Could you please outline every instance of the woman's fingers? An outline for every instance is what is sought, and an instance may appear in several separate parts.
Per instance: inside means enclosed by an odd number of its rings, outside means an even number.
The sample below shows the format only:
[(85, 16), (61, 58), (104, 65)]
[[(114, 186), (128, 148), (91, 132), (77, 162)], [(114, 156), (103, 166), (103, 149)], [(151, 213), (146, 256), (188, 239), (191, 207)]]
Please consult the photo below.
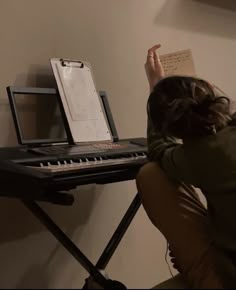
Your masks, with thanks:
[(149, 52), (153, 52), (153, 53), (162, 46), (159, 44), (157, 44), (155, 45), (147, 51)]
[(161, 44), (158, 44), (154, 45), (151, 49), (155, 51), (161, 47)]
[(148, 48), (147, 58), (147, 62), (150, 61), (154, 60), (152, 59), (156, 60), (158, 58), (156, 52), (157, 49), (161, 47), (161, 45), (159, 44), (155, 45), (151, 48), (149, 50)]
[(161, 46), (162, 45), (158, 44), (156, 45), (155, 45), (151, 48), (148, 50), (147, 58), (152, 58), (155, 60), (153, 61), (158, 61), (159, 57), (156, 52), (156, 50), (160, 48)]

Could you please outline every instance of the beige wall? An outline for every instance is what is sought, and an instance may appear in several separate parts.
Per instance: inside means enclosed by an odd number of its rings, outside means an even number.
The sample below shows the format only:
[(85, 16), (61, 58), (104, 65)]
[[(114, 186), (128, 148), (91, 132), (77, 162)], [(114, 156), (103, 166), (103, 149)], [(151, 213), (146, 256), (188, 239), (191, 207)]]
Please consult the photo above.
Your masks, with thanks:
[[(191, 48), (195, 59), (197, 73), (201, 76), (208, 78), (219, 85), (232, 97), (236, 96), (235, 76), (236, 72), (236, 12), (235, 1), (230, 1), (230, 10), (206, 4), (215, 1), (192, 0), (17, 0), (0, 0), (0, 122), (1, 126), (0, 145), (16, 144), (15, 135), (9, 111), (5, 89), (7, 85), (22, 85), (55, 86), (48, 60), (51, 57), (63, 57), (83, 59), (90, 61), (93, 67), (98, 89), (103, 89), (108, 92), (112, 110), (121, 137), (144, 136), (146, 124), (145, 105), (148, 93), (143, 66), (147, 48), (157, 42), (163, 43), (162, 53), (180, 49)], [(54, 239), (31, 215), (18, 201), (0, 199), (0, 206), (0, 287), (72, 287), (77, 288), (81, 286), (86, 274), (82, 269), (58, 244)], [(95, 261), (135, 193), (134, 181), (96, 187), (92, 186), (80, 188), (76, 194), (76, 204), (70, 208), (60, 208), (55, 206), (43, 205), (48, 211), (83, 250)], [(169, 277), (168, 269), (164, 261), (165, 241), (149, 222), (141, 209), (108, 267), (109, 274), (114, 278), (122, 280), (131, 288), (149, 287)]]

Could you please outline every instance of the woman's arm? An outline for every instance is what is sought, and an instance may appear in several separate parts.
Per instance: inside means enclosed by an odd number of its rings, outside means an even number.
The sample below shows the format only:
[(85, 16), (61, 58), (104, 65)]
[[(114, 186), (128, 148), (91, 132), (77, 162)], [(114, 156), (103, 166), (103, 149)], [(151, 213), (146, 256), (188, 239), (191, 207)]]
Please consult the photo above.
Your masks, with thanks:
[(155, 86), (165, 75), (163, 67), (160, 61), (159, 55), (157, 54), (156, 50), (160, 48), (161, 46), (159, 43), (148, 50), (147, 57), (145, 65), (145, 69), (148, 81), (149, 82), (150, 92), (152, 92)]
[[(174, 138), (166, 138), (164, 139), (161, 133), (156, 131), (153, 125), (149, 115), (149, 108), (147, 108), (148, 120), (147, 132), (148, 148), (148, 158), (152, 161), (160, 161), (160, 159), (163, 155), (164, 151), (172, 147), (177, 145)], [(160, 60), (159, 56), (156, 50), (160, 48), (161, 46), (159, 43), (148, 50), (147, 57), (145, 65), (145, 69), (150, 88), (150, 92), (152, 92), (156, 84), (165, 76), (163, 67)]]
[[(182, 151), (182, 145), (176, 142), (176, 139), (171, 137), (164, 137), (160, 132), (155, 129), (152, 123), (151, 119), (149, 115), (149, 108), (147, 108), (148, 119), (147, 130), (148, 155), (148, 159), (151, 161), (157, 162), (169, 176), (175, 179), (181, 180), (185, 179), (186, 171), (183, 167), (184, 162), (181, 151)], [(145, 68), (151, 92), (157, 83), (165, 76), (163, 67), (160, 61), (159, 56), (156, 52), (157, 49), (160, 48), (160, 45), (156, 45), (148, 50), (147, 59), (145, 64)]]

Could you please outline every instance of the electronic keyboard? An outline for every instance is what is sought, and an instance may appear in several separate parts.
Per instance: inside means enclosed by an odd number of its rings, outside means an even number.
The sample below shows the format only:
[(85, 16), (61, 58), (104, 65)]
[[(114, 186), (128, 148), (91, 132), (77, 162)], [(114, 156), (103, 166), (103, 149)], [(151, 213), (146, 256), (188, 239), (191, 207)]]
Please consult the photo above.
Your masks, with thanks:
[(114, 143), (104, 142), (91, 144), (69, 145), (58, 145), (54, 146), (30, 148), (25, 146), (2, 148), (0, 150), (0, 170), (1, 194), (18, 197), (56, 202), (58, 202), (58, 198), (63, 196), (61, 192), (65, 193), (79, 185), (93, 183), (104, 184), (108, 183), (134, 179), (140, 167), (147, 162), (147, 150), (145, 138), (124, 139)]

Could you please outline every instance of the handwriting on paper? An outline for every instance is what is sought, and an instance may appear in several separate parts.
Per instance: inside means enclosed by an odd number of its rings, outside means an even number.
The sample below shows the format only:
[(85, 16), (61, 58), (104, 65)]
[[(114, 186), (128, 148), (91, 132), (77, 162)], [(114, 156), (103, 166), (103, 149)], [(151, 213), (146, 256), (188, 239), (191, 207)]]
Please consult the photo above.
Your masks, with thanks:
[(184, 75), (193, 76), (197, 73), (195, 73), (195, 68), (191, 50), (190, 49), (186, 49), (186, 50), (179, 51), (162, 55), (160, 55), (160, 59), (164, 69), (165, 73), (167, 76), (172, 75)]

